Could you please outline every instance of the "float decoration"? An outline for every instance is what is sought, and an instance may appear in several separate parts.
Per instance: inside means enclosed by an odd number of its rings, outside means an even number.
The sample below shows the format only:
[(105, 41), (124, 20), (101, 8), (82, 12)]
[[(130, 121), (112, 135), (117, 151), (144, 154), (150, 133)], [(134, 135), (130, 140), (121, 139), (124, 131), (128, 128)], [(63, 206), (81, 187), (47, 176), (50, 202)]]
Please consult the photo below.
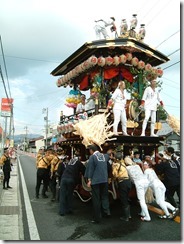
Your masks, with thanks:
[(168, 118), (166, 120), (169, 125), (173, 130), (175, 133), (180, 133), (180, 120), (178, 119), (174, 116), (168, 114)]
[(81, 97), (82, 93), (77, 89), (73, 89), (71, 90), (70, 91), (68, 97), (66, 99), (65, 105), (68, 107), (72, 108), (76, 108), (77, 106), (81, 101)]
[(159, 68), (152, 67), (152, 65), (148, 63), (146, 64), (141, 60), (134, 56), (134, 58), (131, 52), (120, 55), (120, 56), (116, 55), (113, 57), (109, 56), (105, 57), (101, 56), (97, 58), (93, 55), (90, 57), (85, 61), (77, 66), (72, 70), (70, 71), (65, 75), (59, 78), (56, 83), (58, 87), (62, 86), (66, 87), (68, 85), (72, 86), (72, 80), (73, 80), (77, 77), (83, 73), (87, 73), (88, 71), (94, 67), (104, 67), (105, 69), (106, 70), (111, 69), (114, 67), (119, 67), (123, 69), (122, 65), (125, 64), (125, 67), (127, 63), (130, 67), (131, 71), (133, 71), (133, 75), (138, 73), (142, 70), (145, 74), (146, 79), (149, 81), (152, 79), (156, 79), (157, 77), (161, 78), (163, 74), (163, 70), (159, 67)]
[(82, 142), (86, 147), (92, 144), (95, 144), (98, 145), (102, 150), (101, 145), (103, 144), (107, 141), (114, 140), (114, 138), (110, 138), (113, 134), (114, 133), (110, 131), (110, 129), (112, 126), (107, 123), (107, 118), (110, 114), (111, 113), (107, 114), (103, 113), (104, 114), (99, 114), (93, 117), (91, 117), (87, 120), (80, 121), (73, 126), (75, 130), (73, 133), (80, 136), (82, 138), (83, 138)]

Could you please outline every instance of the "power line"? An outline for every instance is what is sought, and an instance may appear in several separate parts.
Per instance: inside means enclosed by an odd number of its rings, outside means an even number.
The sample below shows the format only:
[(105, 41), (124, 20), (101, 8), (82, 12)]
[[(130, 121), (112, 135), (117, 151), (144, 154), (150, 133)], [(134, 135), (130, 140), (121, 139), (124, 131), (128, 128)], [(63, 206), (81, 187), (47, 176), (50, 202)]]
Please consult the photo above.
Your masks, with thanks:
[(178, 99), (175, 97), (173, 97), (162, 91), (162, 93), (166, 95), (167, 97), (171, 97), (169, 98), (176, 100), (174, 101), (178, 100), (176, 101), (180, 100), (178, 97)]
[(22, 57), (15, 56), (5, 55), (6, 57), (10, 58), (21, 59), (35, 61), (44, 62), (57, 63), (57, 64), (61, 62), (54, 61), (44, 60), (38, 59), (34, 59)]
[[(148, 15), (150, 15), (150, 11), (154, 9), (153, 8), (157, 5), (159, 4), (157, 3), (161, 1), (158, 0), (147, 12), (140, 21), (141, 23), (142, 19), (143, 19)], [(147, 2), (149, 2), (148, 0)]]
[(2, 39), (0, 34), (0, 41), (2, 54), (4, 66), (7, 80), (8, 88), (10, 96), (11, 99), (11, 93), (9, 83), (8, 74), (6, 65), (4, 53), (3, 48)]
[(180, 50), (180, 48), (176, 50), (167, 56), (169, 57)]
[(155, 18), (157, 16), (164, 10), (168, 7), (172, 0), (168, 3), (168, 2), (163, 6), (161, 7), (159, 12), (150, 20), (150, 23), (149, 21), (147, 25), (146, 23), (147, 26), (150, 25), (150, 24)]
[(162, 69), (164, 70), (173, 66), (181, 62), (179, 61), (171, 65), (164, 68)]
[(175, 82), (174, 83), (176, 82), (163, 76), (162, 78), (167, 80), (171, 82)]
[(9, 99), (9, 98), (6, 87), (4, 80), (2, 70), (0, 65), (0, 73), (2, 80), (5, 92), (7, 99)]
[(166, 41), (179, 32), (181, 31), (179, 30), (177, 31), (170, 36), (166, 39), (163, 41), (157, 46), (155, 47), (157, 48)]

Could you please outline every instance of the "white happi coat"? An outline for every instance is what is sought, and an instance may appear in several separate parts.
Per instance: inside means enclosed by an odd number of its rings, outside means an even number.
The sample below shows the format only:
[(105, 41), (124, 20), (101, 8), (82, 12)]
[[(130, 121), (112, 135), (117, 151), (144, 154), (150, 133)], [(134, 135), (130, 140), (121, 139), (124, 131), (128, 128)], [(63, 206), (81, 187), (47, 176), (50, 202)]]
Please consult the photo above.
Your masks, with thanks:
[(113, 110), (117, 110), (116, 109), (120, 110), (124, 110), (125, 108), (126, 103), (126, 99), (125, 94), (123, 98), (123, 95), (120, 89), (118, 88), (117, 88), (112, 95), (111, 99), (113, 99), (114, 103)]
[(146, 111), (147, 109), (149, 110), (156, 111), (157, 109), (157, 104), (160, 103), (161, 99), (160, 98), (159, 93), (156, 89), (155, 92), (151, 87), (147, 87), (144, 92), (142, 99), (143, 100), (145, 101), (144, 107)]

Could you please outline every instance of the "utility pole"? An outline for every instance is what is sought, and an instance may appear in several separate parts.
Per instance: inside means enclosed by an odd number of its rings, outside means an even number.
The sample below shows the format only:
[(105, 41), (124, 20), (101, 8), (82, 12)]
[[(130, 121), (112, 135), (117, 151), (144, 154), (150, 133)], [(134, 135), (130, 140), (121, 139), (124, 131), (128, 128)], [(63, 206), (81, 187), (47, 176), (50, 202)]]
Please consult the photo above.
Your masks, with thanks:
[(48, 108), (43, 108), (42, 113), (46, 113), (46, 117), (45, 115), (44, 119), (46, 123), (45, 128), (46, 126), (45, 131), (45, 149), (47, 149), (47, 145), (48, 141), (47, 143), (48, 139)]
[(25, 129), (25, 133), (24, 144), (24, 152), (26, 147), (27, 142), (27, 138), (28, 128), (26, 125), (24, 128)]

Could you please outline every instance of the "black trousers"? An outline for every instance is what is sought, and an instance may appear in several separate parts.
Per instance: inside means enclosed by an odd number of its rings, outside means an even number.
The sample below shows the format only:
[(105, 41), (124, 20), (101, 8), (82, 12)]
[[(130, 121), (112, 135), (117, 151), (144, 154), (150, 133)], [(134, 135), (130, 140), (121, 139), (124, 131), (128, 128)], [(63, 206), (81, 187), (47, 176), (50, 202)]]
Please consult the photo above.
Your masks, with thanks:
[(73, 194), (75, 187), (75, 180), (71, 178), (61, 178), (60, 188), (59, 205), (59, 213), (64, 215), (68, 213), (73, 211)]
[(174, 196), (175, 192), (176, 192), (179, 199), (179, 205), (180, 203), (180, 185), (177, 185), (173, 186), (167, 186), (166, 189), (166, 195), (167, 199), (171, 204), (172, 205), (175, 207), (177, 207), (177, 205), (175, 201)]
[(131, 189), (132, 185), (130, 179), (126, 179), (118, 183), (118, 185), (120, 197), (121, 204), (123, 208), (124, 208), (128, 207), (129, 203), (128, 201), (129, 197), (129, 193)]
[(56, 178), (55, 172), (54, 172), (52, 177), (50, 181), (50, 188), (52, 192), (53, 198), (57, 197), (56, 196), (56, 189), (57, 181), (56, 183), (57, 176)]
[(4, 175), (3, 184), (3, 188), (5, 188), (5, 184), (7, 184), (7, 188), (9, 186), (10, 172), (11, 171), (3, 171)]
[(37, 171), (37, 175), (36, 190), (36, 196), (39, 196), (39, 193), (42, 180), (43, 180), (43, 186), (42, 195), (45, 195), (48, 185), (48, 170), (44, 168), (38, 168)]
[(91, 185), (92, 190), (92, 194), (93, 212), (94, 217), (93, 215), (95, 221), (99, 222), (101, 218), (101, 213), (110, 214), (109, 202), (108, 187), (108, 183), (101, 183), (99, 184)]

